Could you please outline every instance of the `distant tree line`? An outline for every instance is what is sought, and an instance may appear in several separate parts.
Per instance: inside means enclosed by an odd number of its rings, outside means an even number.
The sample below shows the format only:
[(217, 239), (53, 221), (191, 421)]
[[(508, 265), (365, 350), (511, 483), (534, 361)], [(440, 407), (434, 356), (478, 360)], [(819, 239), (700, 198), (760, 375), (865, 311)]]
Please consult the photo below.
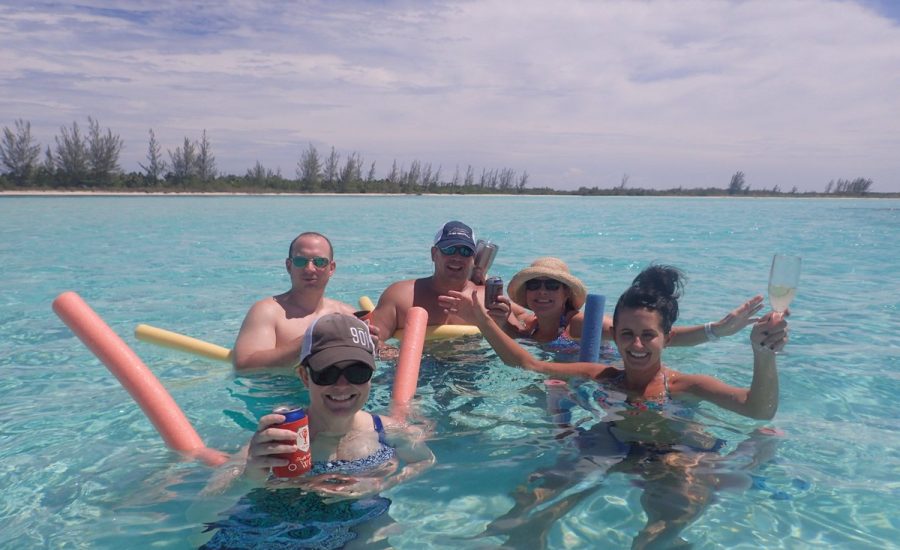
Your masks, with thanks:
[(165, 154), (151, 128), (145, 161), (140, 163), (141, 172), (124, 173), (118, 163), (124, 142), (109, 129), (102, 129), (98, 121), (88, 116), (86, 131), (76, 121), (70, 126), (62, 126), (52, 146), (41, 147), (32, 137), (30, 121), (15, 120), (12, 128), (4, 126), (0, 149), (0, 161), (5, 169), (0, 178), (0, 188), (160, 191), (287, 192), (312, 193), (453, 193), (466, 194), (489, 193), (547, 195), (616, 195), (639, 196), (662, 195), (707, 196), (868, 196), (874, 181), (864, 178), (831, 180), (823, 193), (813, 192), (783, 191), (779, 188), (751, 190), (742, 171), (735, 172), (726, 188), (676, 188), (663, 190), (628, 187), (629, 175), (624, 174), (619, 184), (610, 188), (582, 187), (574, 191), (562, 191), (548, 187), (528, 188), (529, 174), (508, 168), (475, 170), (470, 164), (464, 170), (458, 165), (445, 174), (443, 167), (414, 160), (407, 166), (394, 160), (385, 177), (376, 177), (376, 162), (367, 163), (359, 153), (342, 154), (333, 147), (324, 155), (312, 143), (300, 152), (293, 179), (284, 177), (279, 168), (273, 171), (258, 161), (242, 175), (219, 174), (211, 143), (204, 128), (198, 141), (185, 138), (180, 145)]
[(13, 128), (5, 127), (0, 145), (0, 160), (6, 169), (0, 179), (0, 187), (7, 188), (127, 190), (142, 191), (219, 191), (329, 193), (524, 193), (530, 176), (524, 171), (519, 173), (510, 168), (484, 169), (478, 174), (470, 164), (463, 171), (457, 165), (451, 174), (445, 174), (442, 167), (415, 160), (407, 166), (394, 161), (386, 177), (376, 177), (376, 162), (367, 163), (359, 153), (341, 154), (333, 146), (325, 156), (311, 144), (299, 154), (294, 179), (284, 178), (279, 169), (271, 170), (258, 161), (242, 175), (219, 175), (208, 135), (204, 129), (199, 140), (187, 138), (173, 151), (168, 149), (165, 156), (154, 131), (150, 129), (145, 162), (138, 163), (142, 172), (123, 173), (118, 162), (123, 146), (122, 140), (110, 130), (101, 131), (99, 123), (89, 116), (87, 134), (83, 133), (77, 122), (61, 127), (53, 148), (48, 146), (41, 161), (41, 147), (32, 137), (30, 121), (16, 120)]
[[(873, 196), (871, 189), (874, 180), (859, 177), (853, 180), (832, 180), (826, 187), (824, 192), (808, 191), (800, 192), (796, 186), (792, 187), (790, 191), (784, 191), (777, 185), (770, 188), (751, 189), (742, 171), (738, 171), (733, 174), (727, 187), (688, 188), (680, 187), (660, 190), (656, 189), (627, 188), (628, 174), (624, 175), (619, 185), (611, 188), (581, 187), (574, 193), (581, 195), (594, 195), (613, 196), (617, 195), (630, 196), (749, 196), (757, 197), (780, 196), (813, 197), (832, 196)], [(898, 193), (881, 193), (877, 196), (894, 196)]]

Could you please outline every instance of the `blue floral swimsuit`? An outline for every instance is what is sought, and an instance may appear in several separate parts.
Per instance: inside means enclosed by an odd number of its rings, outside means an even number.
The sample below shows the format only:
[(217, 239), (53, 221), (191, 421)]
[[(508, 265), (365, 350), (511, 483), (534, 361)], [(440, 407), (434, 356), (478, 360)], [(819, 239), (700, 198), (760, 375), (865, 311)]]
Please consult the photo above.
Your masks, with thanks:
[[(328, 550), (341, 548), (358, 536), (353, 528), (387, 513), (391, 501), (381, 496), (327, 503), (318, 495), (299, 488), (266, 489), (258, 488), (243, 496), (236, 505), (221, 515), (228, 516), (218, 521), (206, 524), (206, 531), (217, 530), (214, 536), (200, 548), (207, 549), (318, 549)], [(382, 466), (395, 457), (395, 450), (385, 442), (384, 428), (380, 416), (372, 414), (374, 428), (378, 435), (380, 446), (373, 454), (360, 459), (323, 461), (314, 462), (309, 476), (333, 473), (351, 475), (363, 473)]]
[[(570, 355), (577, 355), (580, 351), (580, 341), (575, 339), (570, 336), (567, 329), (568, 321), (566, 314), (563, 314), (560, 319), (558, 334), (556, 338), (552, 341), (540, 344), (540, 347), (546, 351), (554, 353)], [(531, 336), (538, 330), (536, 324)]]

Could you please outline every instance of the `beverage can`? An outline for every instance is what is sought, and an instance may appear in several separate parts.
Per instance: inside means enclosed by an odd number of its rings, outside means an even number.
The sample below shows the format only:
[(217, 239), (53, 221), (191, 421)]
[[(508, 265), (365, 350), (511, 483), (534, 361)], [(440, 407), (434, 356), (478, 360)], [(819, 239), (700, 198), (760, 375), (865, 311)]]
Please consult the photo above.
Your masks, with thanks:
[(296, 444), (297, 448), (296, 452), (283, 454), (278, 456), (289, 460), (289, 465), (278, 467), (273, 467), (272, 471), (275, 476), (287, 478), (299, 476), (309, 471), (312, 465), (309, 436), (308, 419), (303, 408), (292, 409), (288, 407), (278, 407), (273, 412), (285, 415), (285, 421), (277, 426), (278, 428), (295, 431), (297, 435)]
[(485, 307), (489, 307), (492, 303), (496, 302), (498, 296), (502, 295), (503, 289), (503, 281), (501, 277), (495, 276), (486, 279), (485, 284), (484, 302)]
[(483, 284), (497, 253), (499, 246), (488, 240), (479, 240), (476, 244), (474, 265), (472, 275), (472, 281), (478, 284)]

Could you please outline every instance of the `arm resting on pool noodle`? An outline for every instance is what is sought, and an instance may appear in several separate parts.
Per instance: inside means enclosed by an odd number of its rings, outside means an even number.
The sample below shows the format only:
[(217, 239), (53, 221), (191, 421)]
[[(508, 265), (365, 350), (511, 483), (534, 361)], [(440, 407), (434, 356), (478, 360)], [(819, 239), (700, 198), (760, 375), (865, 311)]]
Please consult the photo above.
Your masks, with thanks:
[[(473, 335), (480, 335), (480, 330), (475, 325), (437, 325), (426, 328), (424, 339), (427, 341), (443, 339), (449, 339)], [(374, 311), (375, 305), (368, 296), (363, 296), (359, 298), (359, 305), (362, 311)], [(395, 331), (391, 337), (400, 340), (404, 340), (404, 329), (400, 328)]]
[(140, 359), (90, 307), (78, 294), (70, 291), (60, 294), (53, 302), (53, 310), (96, 357), (104, 363), (136, 401), (170, 448), (212, 466), (222, 465), (228, 458), (226, 454), (207, 448), (179, 407), (159, 381)]
[(586, 300), (583, 326), (580, 344), (579, 361), (595, 363), (599, 362), (602, 339), (602, 333), (604, 316), (605, 296), (594, 294), (588, 294)]
[(401, 421), (405, 420), (408, 411), (409, 403), (416, 391), (428, 317), (427, 311), (420, 307), (411, 307), (407, 314), (405, 335), (401, 343), (392, 393), (392, 416)]
[(137, 339), (146, 342), (169, 348), (196, 354), (201, 356), (226, 362), (231, 362), (232, 351), (226, 348), (174, 332), (144, 324), (138, 324), (135, 329), (134, 334)]

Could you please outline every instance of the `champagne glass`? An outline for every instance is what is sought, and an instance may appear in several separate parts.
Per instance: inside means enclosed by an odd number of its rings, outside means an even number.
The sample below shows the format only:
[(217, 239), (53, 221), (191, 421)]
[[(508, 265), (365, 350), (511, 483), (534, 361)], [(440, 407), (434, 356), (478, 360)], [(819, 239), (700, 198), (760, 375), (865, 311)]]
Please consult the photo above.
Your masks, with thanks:
[(773, 310), (777, 312), (784, 312), (795, 297), (800, 275), (801, 260), (799, 256), (776, 254), (773, 258), (770, 273), (768, 292), (770, 304)]

